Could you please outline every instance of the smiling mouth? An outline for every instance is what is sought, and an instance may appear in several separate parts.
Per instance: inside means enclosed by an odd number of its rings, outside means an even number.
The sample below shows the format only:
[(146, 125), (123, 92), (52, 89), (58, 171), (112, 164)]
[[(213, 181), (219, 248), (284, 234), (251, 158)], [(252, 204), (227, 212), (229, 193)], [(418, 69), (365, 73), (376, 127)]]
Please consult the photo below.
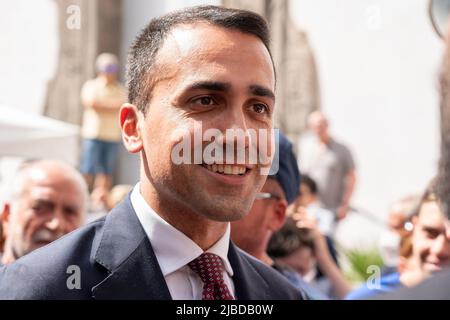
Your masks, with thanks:
[(244, 176), (250, 169), (248, 168), (244, 165), (239, 165), (217, 164), (213, 164), (211, 165), (205, 164), (200, 165), (202, 166), (209, 171), (219, 174), (227, 176)]
[(432, 271), (439, 271), (445, 268), (449, 268), (450, 266), (448, 262), (437, 262), (439, 263), (431, 262), (427, 262), (427, 264), (431, 270)]

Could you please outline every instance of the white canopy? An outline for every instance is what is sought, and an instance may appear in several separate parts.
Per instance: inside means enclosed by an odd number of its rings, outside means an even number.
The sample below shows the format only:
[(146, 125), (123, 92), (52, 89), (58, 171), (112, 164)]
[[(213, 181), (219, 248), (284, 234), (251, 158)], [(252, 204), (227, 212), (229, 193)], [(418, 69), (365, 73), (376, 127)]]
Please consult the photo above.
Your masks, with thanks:
[(78, 162), (79, 150), (79, 127), (74, 125), (59, 121), (32, 113), (19, 110), (16, 108), (3, 105), (0, 105), (0, 157), (42, 158), (60, 160), (75, 166)]

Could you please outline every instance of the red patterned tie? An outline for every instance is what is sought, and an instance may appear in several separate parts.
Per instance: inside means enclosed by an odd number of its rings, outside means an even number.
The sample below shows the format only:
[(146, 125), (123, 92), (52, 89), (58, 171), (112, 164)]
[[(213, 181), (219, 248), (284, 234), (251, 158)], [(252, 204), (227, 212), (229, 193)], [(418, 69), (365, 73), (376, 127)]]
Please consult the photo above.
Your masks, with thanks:
[(202, 296), (202, 300), (234, 300), (234, 299), (224, 281), (222, 273), (223, 269), (223, 265), (222, 261), (220, 257), (214, 254), (210, 253), (204, 253), (192, 261), (188, 265), (193, 271), (199, 275), (204, 284), (203, 289)]

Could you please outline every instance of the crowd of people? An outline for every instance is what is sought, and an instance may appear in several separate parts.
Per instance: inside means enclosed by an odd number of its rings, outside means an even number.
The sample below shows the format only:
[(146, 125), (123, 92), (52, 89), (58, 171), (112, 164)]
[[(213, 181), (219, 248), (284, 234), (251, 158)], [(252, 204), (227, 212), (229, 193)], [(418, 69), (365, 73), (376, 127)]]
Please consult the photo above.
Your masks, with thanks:
[[(356, 165), (349, 149), (330, 135), (328, 118), (319, 110), (309, 114), (308, 125), (314, 137), (308, 150), (300, 150), (301, 158), (295, 154), (292, 143), (280, 132), (275, 149), (278, 170), (267, 176), (260, 173), (258, 165), (227, 163), (174, 164), (170, 157), (173, 147), (182, 137), (179, 132), (193, 132), (193, 123), (201, 121), (204, 129), (215, 128), (222, 132), (229, 128), (252, 129), (272, 129), (273, 123), (275, 76), (270, 50), (267, 24), (262, 17), (247, 11), (211, 6), (203, 6), (184, 9), (155, 19), (139, 34), (131, 49), (128, 62), (128, 104), (124, 88), (117, 82), (119, 69), (117, 58), (110, 54), (101, 54), (96, 62), (98, 76), (83, 86), (81, 98), (85, 111), (83, 121), (83, 155), (78, 170), (58, 161), (44, 159), (24, 162), (15, 176), (1, 210), (0, 253), (0, 299), (87, 299), (91, 298), (156, 299), (367, 299), (408, 287), (413, 287), (450, 266), (450, 224), (437, 189), (437, 180), (432, 180), (422, 196), (407, 196), (392, 206), (381, 245), (385, 260), (385, 268), (377, 286), (365, 283), (357, 287), (346, 278), (342, 269), (334, 236), (336, 225), (348, 215), (357, 179)], [(120, 138), (130, 153), (138, 153), (141, 159), (140, 180), (135, 186), (120, 185), (112, 188), (112, 177)], [(66, 268), (74, 265), (80, 267), (82, 275), (80, 288), (67, 288)], [(235, 147), (239, 144), (222, 136), (222, 145)], [(106, 212), (94, 216), (99, 207)]]

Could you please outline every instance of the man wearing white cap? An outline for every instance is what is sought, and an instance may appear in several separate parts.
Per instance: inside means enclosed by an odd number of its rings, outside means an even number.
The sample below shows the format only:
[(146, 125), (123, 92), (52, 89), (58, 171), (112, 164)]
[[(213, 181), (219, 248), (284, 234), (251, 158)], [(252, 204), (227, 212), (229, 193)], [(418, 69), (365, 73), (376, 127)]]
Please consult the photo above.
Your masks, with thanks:
[(101, 53), (96, 60), (96, 67), (98, 75), (95, 79), (88, 80), (84, 85), (82, 89), (81, 96), (82, 103), (85, 108), (82, 125), (83, 149), (80, 170), (84, 175), (88, 183), (92, 188), (92, 198), (94, 205), (104, 205), (111, 185), (111, 177), (113, 172), (119, 144), (121, 137), (120, 129), (118, 121), (118, 114), (120, 106), (125, 102), (125, 89), (117, 80), (119, 68), (117, 56), (109, 53)]

